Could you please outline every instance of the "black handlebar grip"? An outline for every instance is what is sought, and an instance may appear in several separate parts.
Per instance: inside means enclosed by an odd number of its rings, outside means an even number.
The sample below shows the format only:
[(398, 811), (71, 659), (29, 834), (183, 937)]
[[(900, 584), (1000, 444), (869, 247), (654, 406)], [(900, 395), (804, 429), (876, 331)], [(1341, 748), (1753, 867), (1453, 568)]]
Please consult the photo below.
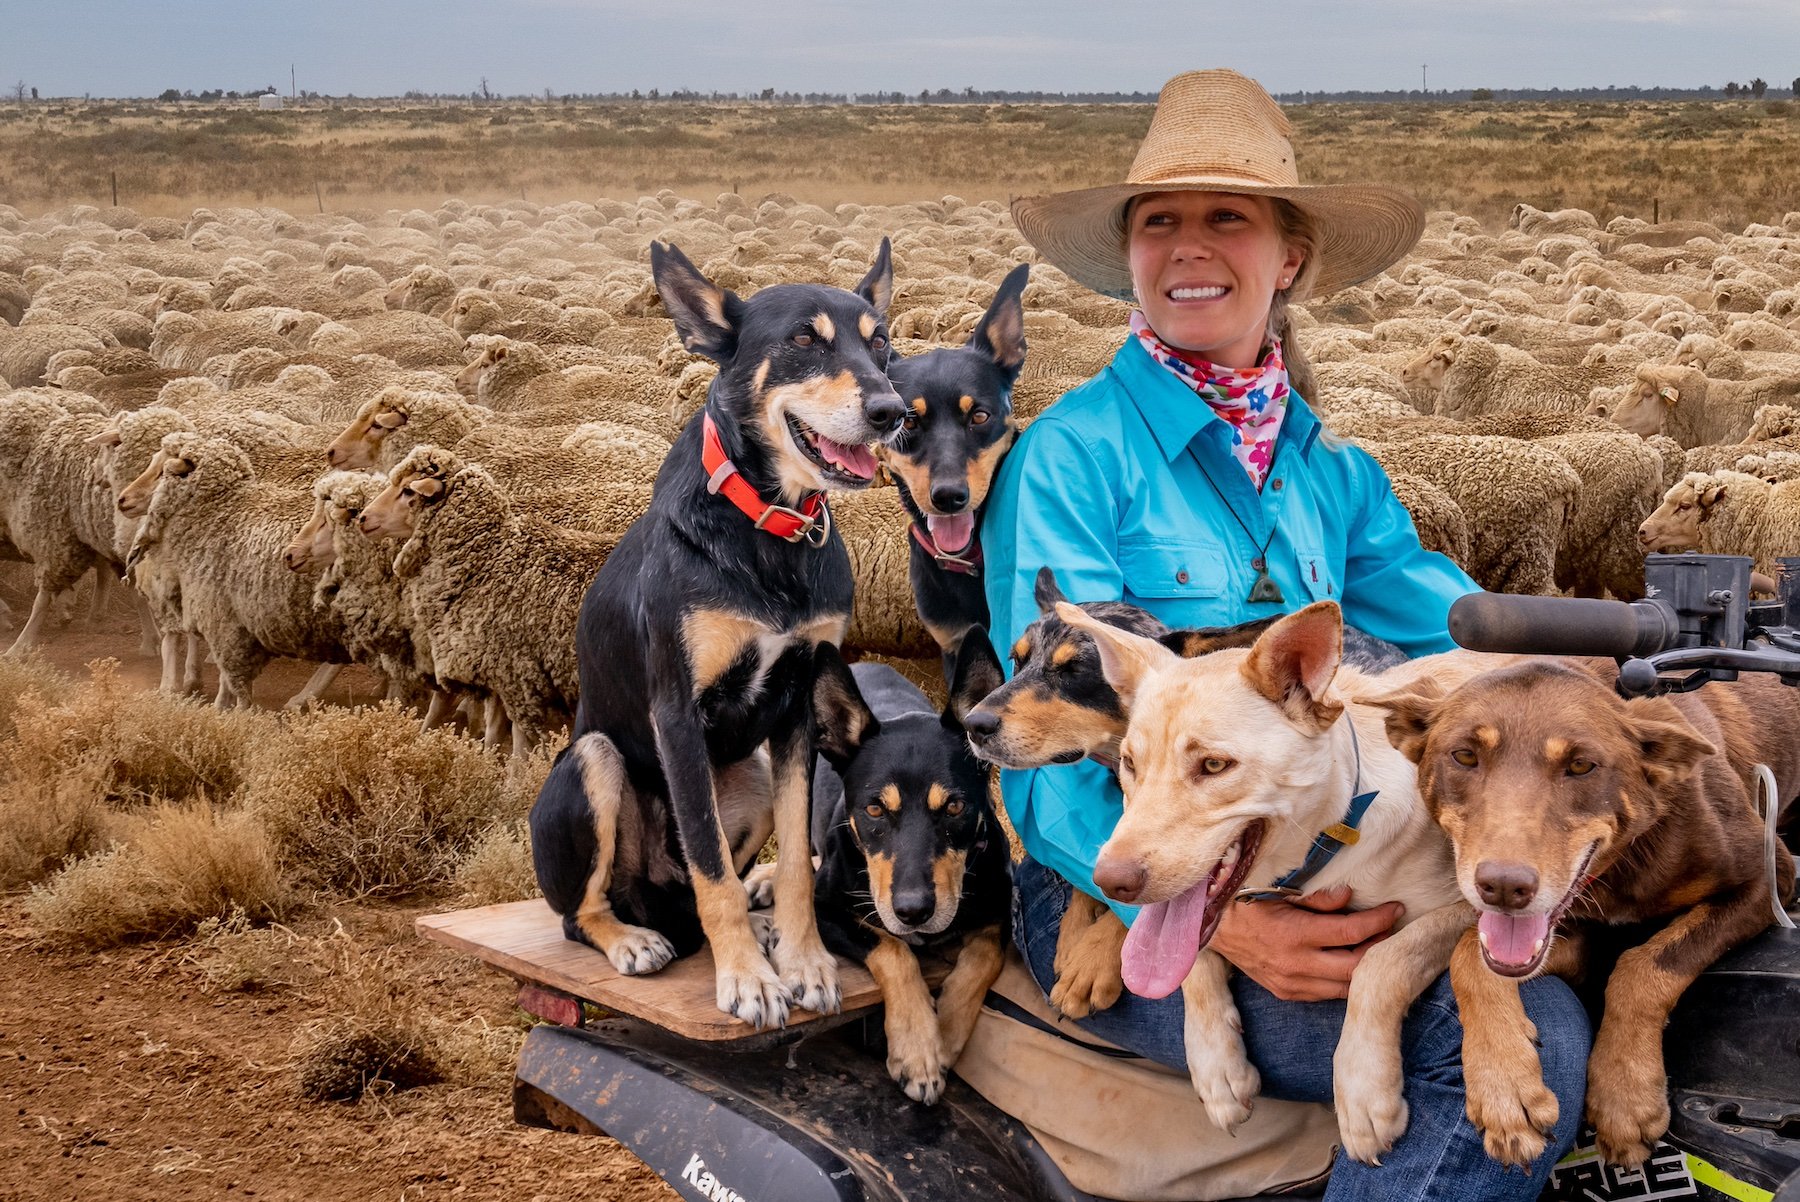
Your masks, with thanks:
[(1458, 598), (1449, 611), (1449, 633), (1458, 646), (1477, 651), (1623, 658), (1653, 654), (1672, 642), (1677, 632), (1672, 617), (1656, 602), (1628, 603), (1593, 599), (1477, 593)]

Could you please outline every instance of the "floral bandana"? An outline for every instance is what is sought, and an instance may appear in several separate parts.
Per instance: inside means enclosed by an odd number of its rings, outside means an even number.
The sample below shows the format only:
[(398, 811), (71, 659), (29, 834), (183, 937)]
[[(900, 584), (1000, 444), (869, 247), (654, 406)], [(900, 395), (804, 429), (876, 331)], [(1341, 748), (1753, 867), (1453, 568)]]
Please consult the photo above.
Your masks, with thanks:
[(1260, 491), (1272, 465), (1276, 439), (1284, 419), (1290, 390), (1279, 341), (1273, 342), (1262, 362), (1252, 369), (1237, 369), (1219, 366), (1166, 345), (1150, 327), (1140, 310), (1132, 310), (1129, 328), (1152, 358), (1194, 390), (1233, 431), (1232, 452)]

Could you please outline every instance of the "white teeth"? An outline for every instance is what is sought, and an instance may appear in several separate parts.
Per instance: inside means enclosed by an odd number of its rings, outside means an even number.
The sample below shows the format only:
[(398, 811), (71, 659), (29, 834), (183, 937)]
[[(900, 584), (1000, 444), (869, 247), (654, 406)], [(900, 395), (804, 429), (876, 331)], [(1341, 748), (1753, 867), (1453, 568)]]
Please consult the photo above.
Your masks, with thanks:
[(1240, 849), (1238, 844), (1234, 843), (1223, 856), (1220, 862), (1221, 867), (1228, 870), (1234, 866), (1239, 859)]
[(1173, 299), (1179, 300), (1190, 299), (1215, 299), (1223, 296), (1230, 290), (1223, 286), (1210, 286), (1201, 288), (1177, 288), (1170, 291), (1169, 296)]
[(1490, 941), (1487, 931), (1478, 927), (1478, 936), (1483, 948), (1491, 951)]
[(1537, 939), (1534, 944), (1530, 955), (1535, 958), (1544, 948), (1544, 939)]

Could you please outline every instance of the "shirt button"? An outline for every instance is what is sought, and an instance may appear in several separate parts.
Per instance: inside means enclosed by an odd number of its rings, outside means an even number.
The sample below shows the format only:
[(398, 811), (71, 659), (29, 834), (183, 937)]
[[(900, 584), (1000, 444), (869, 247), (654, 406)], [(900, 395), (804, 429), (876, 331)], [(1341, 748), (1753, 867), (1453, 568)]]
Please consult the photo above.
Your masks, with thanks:
[(1189, 583), (1190, 577), (1189, 572), (1184, 569), (1177, 572), (1176, 577), (1177, 582), (1184, 585)]
[(1272, 481), (1272, 486), (1274, 490), (1279, 491), (1283, 488), (1283, 481), (1281, 478), (1277, 478)]

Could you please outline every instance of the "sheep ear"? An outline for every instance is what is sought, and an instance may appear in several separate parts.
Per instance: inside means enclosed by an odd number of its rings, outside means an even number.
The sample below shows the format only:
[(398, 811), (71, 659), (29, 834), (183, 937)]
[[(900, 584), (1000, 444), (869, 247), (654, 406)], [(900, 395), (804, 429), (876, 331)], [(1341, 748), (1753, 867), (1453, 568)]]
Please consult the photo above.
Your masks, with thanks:
[(422, 477), (411, 482), (409, 486), (412, 491), (428, 499), (437, 498), (443, 491), (444, 486), (441, 480), (431, 477)]
[(684, 346), (691, 351), (721, 363), (731, 358), (736, 349), (737, 325), (735, 314), (741, 303), (734, 294), (709, 281), (673, 244), (651, 243), (652, 274), (657, 292), (673, 321)]
[(506, 358), (508, 354), (508, 348), (503, 345), (495, 346), (490, 349), (490, 355), (493, 361), (497, 362)]
[(1010, 377), (1016, 376), (1023, 364), (1027, 349), (1023, 319), (1022, 293), (1028, 280), (1029, 265), (1021, 264), (1008, 273), (1000, 286), (993, 301), (968, 341), (969, 348), (988, 356)]
[(1041, 615), (1047, 615), (1053, 611), (1057, 602), (1066, 600), (1057, 583), (1054, 573), (1050, 567), (1042, 566), (1036, 576), (1034, 586), (1034, 599)]
[(1658, 395), (1666, 405), (1673, 406), (1678, 402), (1680, 394), (1679, 389), (1666, 385), (1658, 388)]
[(1697, 500), (1702, 508), (1709, 508), (1716, 504), (1726, 495), (1728, 485), (1721, 482), (1712, 484), (1698, 494)]
[(84, 440), (84, 446), (95, 449), (117, 448), (122, 442), (122, 436), (119, 430), (113, 429), (106, 429)]
[(889, 238), (884, 235), (878, 249), (873, 265), (854, 291), (880, 313), (885, 316), (891, 303), (893, 292), (891, 245)]
[(397, 429), (406, 423), (406, 415), (395, 410), (387, 410), (376, 417), (373, 424), (388, 430)]
[(1608, 406), (1604, 403), (1595, 402), (1589, 408), (1589, 414), (1602, 418), (1606, 418), (1610, 416), (1610, 411)]

